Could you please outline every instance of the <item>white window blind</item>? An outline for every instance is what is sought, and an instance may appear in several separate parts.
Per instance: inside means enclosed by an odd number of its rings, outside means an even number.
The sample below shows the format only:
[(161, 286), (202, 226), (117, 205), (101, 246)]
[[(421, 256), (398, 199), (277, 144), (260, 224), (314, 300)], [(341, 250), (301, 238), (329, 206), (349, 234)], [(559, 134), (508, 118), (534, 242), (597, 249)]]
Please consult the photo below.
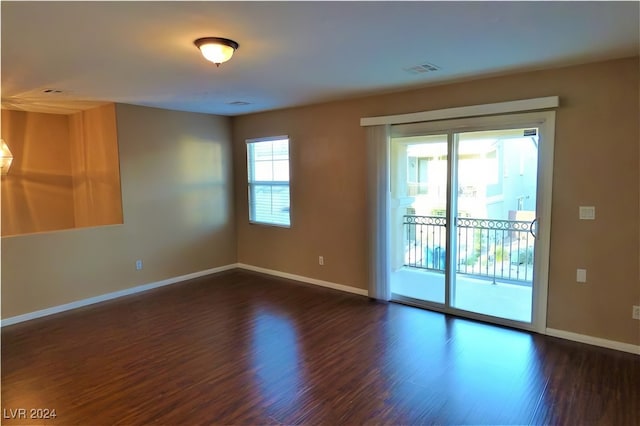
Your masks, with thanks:
[(290, 227), (290, 200), (289, 177), (289, 140), (287, 136), (247, 140), (249, 220), (252, 223), (266, 224), (286, 227)]

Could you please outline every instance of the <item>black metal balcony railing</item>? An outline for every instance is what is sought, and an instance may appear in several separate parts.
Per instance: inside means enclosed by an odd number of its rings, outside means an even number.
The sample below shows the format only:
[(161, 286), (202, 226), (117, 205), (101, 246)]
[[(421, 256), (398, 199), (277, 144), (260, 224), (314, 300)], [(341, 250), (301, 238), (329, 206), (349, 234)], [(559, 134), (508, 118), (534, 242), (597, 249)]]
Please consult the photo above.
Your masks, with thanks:
[[(534, 246), (535, 238), (532, 233), (532, 222), (470, 218), (457, 218), (456, 238), (457, 242), (455, 265), (457, 273), (485, 277), (507, 281), (532, 282)], [(405, 266), (431, 270), (444, 271), (446, 259), (446, 218), (438, 216), (426, 216), (404, 215), (404, 226)]]

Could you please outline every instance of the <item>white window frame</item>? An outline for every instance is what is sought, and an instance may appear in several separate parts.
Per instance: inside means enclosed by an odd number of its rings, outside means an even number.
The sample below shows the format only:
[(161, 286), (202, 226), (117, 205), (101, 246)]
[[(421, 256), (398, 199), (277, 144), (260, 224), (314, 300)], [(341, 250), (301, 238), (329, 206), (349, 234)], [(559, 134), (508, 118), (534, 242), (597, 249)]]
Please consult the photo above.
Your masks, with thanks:
[[(282, 135), (280, 136), (274, 136), (250, 139), (246, 139), (247, 177), (248, 181), (247, 192), (249, 223), (253, 224), (286, 228), (291, 228), (291, 190), (290, 186), (291, 178), (291, 168), (290, 139), (288, 135)], [(253, 168), (250, 150), (250, 145), (255, 144), (269, 142), (279, 141), (282, 140), (287, 140), (287, 160), (289, 171), (287, 181), (278, 181), (274, 180), (266, 181), (259, 181), (254, 179), (252, 175)], [(286, 186), (289, 193), (289, 201), (288, 224), (263, 220), (257, 220), (255, 217), (255, 206), (253, 205), (252, 196), (253, 191), (252, 186), (256, 185), (278, 187)]]

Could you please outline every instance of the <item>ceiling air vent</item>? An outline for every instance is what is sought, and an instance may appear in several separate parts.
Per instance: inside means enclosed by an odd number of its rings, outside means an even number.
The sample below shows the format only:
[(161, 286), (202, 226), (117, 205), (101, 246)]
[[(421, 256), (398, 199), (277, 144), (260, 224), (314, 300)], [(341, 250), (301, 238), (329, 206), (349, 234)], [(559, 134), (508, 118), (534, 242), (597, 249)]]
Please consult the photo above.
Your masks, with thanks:
[(413, 66), (406, 68), (403, 70), (411, 74), (420, 74), (437, 71), (441, 68), (433, 64), (428, 63), (424, 63), (422, 64)]
[(63, 91), (58, 89), (48, 88), (41, 91), (46, 94), (59, 94), (63, 93)]

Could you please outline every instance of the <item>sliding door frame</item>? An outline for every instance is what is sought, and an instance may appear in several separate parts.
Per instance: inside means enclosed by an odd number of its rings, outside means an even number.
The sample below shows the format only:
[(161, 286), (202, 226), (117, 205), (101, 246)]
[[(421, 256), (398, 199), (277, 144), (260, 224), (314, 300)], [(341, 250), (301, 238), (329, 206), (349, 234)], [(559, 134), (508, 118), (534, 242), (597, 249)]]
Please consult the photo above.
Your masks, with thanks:
[(548, 289), (549, 255), (551, 224), (551, 212), (555, 119), (555, 111), (539, 111), (532, 112), (518, 113), (392, 125), (390, 134), (391, 138), (435, 134), (447, 134), (448, 155), (447, 180), (447, 247), (455, 247), (456, 241), (455, 225), (457, 213), (456, 198), (452, 189), (456, 187), (457, 165), (456, 161), (458, 144), (455, 139), (458, 133), (475, 131), (535, 127), (539, 128), (538, 147), (536, 217), (537, 223), (536, 247), (534, 261), (532, 304), (532, 319), (531, 323), (505, 319), (463, 310), (453, 307), (451, 294), (456, 273), (455, 268), (455, 250), (447, 248), (447, 254), (445, 272), (445, 304), (419, 300), (391, 293), (391, 300), (491, 323), (544, 333), (546, 329), (546, 321)]

